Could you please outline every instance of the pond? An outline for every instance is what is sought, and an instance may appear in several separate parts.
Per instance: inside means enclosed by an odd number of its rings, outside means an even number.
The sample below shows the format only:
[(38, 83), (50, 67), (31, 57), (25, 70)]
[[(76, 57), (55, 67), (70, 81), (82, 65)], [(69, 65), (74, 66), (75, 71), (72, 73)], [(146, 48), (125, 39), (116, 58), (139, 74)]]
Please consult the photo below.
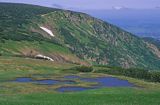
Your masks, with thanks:
[(66, 76), (63, 78), (75, 80), (78, 79), (82, 81), (83, 82), (89, 82), (89, 83), (93, 82), (98, 84), (96, 86), (92, 86), (88, 88), (89, 87), (84, 87), (78, 86), (80, 87), (74, 86), (70, 86), (72, 87), (68, 86), (68, 87), (63, 86), (57, 89), (57, 91), (62, 92), (81, 91), (93, 89), (97, 89), (107, 87), (135, 87), (135, 85), (131, 83), (126, 80), (118, 79), (120, 78), (110, 77), (105, 77), (89, 78), (83, 78), (79, 76), (73, 75), (68, 75), (70, 76)]
[(107, 76), (109, 77), (104, 77), (90, 78), (83, 78), (79, 76), (71, 75), (67, 76), (66, 76), (63, 78), (70, 79), (80, 79), (81, 81), (88, 82), (96, 82), (100, 85), (98, 86), (109, 87), (132, 87), (135, 85), (131, 83), (126, 80), (123, 80), (115, 77), (111, 77)]
[(33, 80), (31, 78), (25, 77), (21, 77), (23, 78), (17, 78), (12, 82), (23, 82), (21, 83), (25, 82), (24, 83), (28, 82), (32, 82)]
[(99, 85), (99, 87), (133, 87), (134, 85), (126, 80), (119, 79), (114, 77), (99, 77), (97, 78), (84, 78), (80, 79), (83, 81), (90, 82), (97, 82)]
[[(56, 91), (61, 92), (81, 91), (93, 89), (97, 89), (107, 87), (105, 88), (114, 87), (135, 87), (135, 85), (131, 83), (126, 80), (124, 80), (114, 77), (108, 77), (110, 76), (104, 77), (88, 78), (86, 78), (74, 75), (66, 75), (68, 76), (61, 77), (60, 80), (50, 79), (34, 80), (31, 78), (21, 77), (23, 78), (17, 78), (12, 82), (27, 83), (33, 83), (43, 85), (59, 85), (62, 87), (57, 88)], [(86, 87), (83, 87), (80, 85), (84, 83), (96, 83), (96, 85), (92, 85), (92, 86), (90, 85)], [(64, 85), (69, 84), (66, 86)], [(78, 87), (77, 85), (78, 83)]]
[(59, 80), (49, 79), (35, 80), (31, 79), (33, 78), (24, 77), (20, 77), (22, 78), (17, 78), (12, 82), (26, 83), (33, 83), (43, 85), (50, 85), (63, 84), (75, 84), (76, 82), (75, 81), (67, 80)]

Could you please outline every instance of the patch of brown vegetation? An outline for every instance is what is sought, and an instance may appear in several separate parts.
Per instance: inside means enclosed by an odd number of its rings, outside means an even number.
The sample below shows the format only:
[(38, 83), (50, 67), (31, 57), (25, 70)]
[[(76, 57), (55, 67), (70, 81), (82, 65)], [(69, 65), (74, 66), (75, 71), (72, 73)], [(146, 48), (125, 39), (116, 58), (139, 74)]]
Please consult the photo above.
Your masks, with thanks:
[(40, 53), (34, 49), (28, 48), (24, 48), (26, 49), (21, 49), (20, 51), (22, 56), (30, 57), (34, 57), (36, 55)]
[(64, 62), (76, 64), (85, 65), (91, 65), (89, 63), (81, 60), (77, 57), (73, 55), (57, 54), (51, 54), (51, 59), (52, 57), (55, 61), (64, 63)]
[(154, 45), (150, 43), (146, 42), (147, 46), (152, 52), (154, 54), (159, 58), (160, 58), (160, 50)]

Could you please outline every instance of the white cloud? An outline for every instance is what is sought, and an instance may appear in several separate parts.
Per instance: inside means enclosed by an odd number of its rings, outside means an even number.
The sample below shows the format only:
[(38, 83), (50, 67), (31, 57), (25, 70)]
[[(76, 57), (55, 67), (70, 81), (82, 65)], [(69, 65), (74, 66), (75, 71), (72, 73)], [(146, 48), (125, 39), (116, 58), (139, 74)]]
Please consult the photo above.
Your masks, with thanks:
[(130, 9), (124, 6), (113, 6), (112, 9), (117, 10), (121, 10), (124, 9), (122, 10), (126, 9)]

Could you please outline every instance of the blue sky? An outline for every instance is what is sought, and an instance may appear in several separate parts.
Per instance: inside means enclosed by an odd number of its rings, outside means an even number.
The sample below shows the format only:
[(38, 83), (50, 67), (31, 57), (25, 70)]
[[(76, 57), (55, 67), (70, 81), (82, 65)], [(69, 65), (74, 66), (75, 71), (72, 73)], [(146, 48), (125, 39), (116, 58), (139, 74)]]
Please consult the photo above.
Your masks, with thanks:
[(158, 8), (156, 7), (160, 8), (160, 0), (0, 0), (0, 2), (13, 2), (33, 4), (39, 5), (52, 7), (56, 7), (70, 9), (76, 9), (74, 10), (79, 9), (99, 9), (97, 10), (104, 9), (110, 9), (114, 8), (118, 9), (125, 8), (132, 8), (141, 9), (145, 9)]

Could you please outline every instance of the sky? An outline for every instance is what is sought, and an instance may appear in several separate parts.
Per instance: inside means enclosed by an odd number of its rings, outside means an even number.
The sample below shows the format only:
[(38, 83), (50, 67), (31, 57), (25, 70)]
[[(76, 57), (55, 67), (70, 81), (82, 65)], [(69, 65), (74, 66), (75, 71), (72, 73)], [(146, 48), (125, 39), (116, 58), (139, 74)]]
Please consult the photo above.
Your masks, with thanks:
[(96, 8), (96, 10), (113, 9), (120, 9), (124, 8), (141, 9), (147, 9), (160, 8), (160, 0), (0, 0), (0, 2), (8, 2), (21, 3), (34, 4), (44, 6), (60, 8), (66, 9), (79, 10), (95, 10)]

